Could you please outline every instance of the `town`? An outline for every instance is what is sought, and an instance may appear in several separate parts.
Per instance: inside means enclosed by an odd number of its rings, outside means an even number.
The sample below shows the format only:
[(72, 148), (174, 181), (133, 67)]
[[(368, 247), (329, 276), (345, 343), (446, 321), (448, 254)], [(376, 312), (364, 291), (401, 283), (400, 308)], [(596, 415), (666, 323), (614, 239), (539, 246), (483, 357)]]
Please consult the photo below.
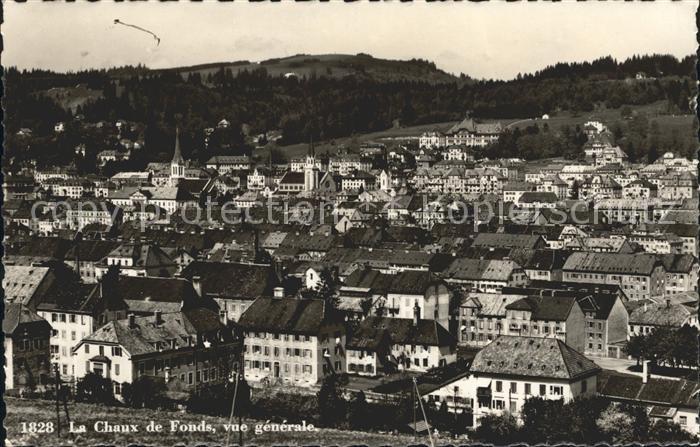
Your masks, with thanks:
[[(568, 404), (582, 398), (599, 398), (612, 408), (641, 408), (653, 425), (662, 422), (693, 437), (699, 435), (697, 367), (698, 291), (698, 160), (663, 151), (656, 159), (630, 162), (606, 122), (589, 120), (578, 129), (586, 139), (575, 159), (487, 158), (487, 149), (498, 142), (510, 124), (467, 115), (447, 128), (361, 142), (322, 152), (309, 140), (305, 155), (282, 162), (246, 155), (215, 155), (202, 164), (184, 157), (179, 128), (172, 128), (171, 162), (148, 163), (146, 169), (101, 175), (110, 166), (143, 150), (143, 124), (125, 121), (89, 123), (77, 116), (52, 128), (58, 139), (67, 127), (106, 134), (118, 147), (97, 153), (100, 169), (94, 174), (80, 175), (75, 165), (41, 167), (27, 159), (4, 177), (5, 261), (5, 385), (8, 395), (33, 396), (60, 388), (74, 397), (142, 407), (165, 401), (194, 408), (193, 396), (215, 396), (232, 383), (245, 382), (253, 395), (269, 388), (306, 396), (329, 390), (336, 400), (361, 398), (364, 405), (409, 402), (414, 418), (394, 421), (408, 433), (423, 433), (438, 428), (446, 432), (478, 434), (501, 418), (525, 421), (530, 400)], [(230, 123), (223, 117), (204, 133), (225, 132)], [(337, 407), (327, 403), (322, 417), (332, 427)], [(425, 411), (415, 420), (416, 400)], [(534, 120), (546, 128), (549, 115)]]

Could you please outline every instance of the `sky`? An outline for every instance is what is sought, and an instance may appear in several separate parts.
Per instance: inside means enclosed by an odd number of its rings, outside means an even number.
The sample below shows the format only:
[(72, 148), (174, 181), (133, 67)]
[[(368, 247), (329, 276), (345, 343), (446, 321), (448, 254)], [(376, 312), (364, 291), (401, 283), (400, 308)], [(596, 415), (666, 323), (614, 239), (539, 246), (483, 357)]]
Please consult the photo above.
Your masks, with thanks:
[[(681, 57), (695, 52), (695, 12), (699, 0), (636, 2), (529, 2), (507, 3), (496, 0), (482, 3), (464, 2), (413, 2), (345, 3), (335, 0), (326, 3), (282, 1), (278, 3), (252, 3), (241, 0), (226, 4), (211, 0), (195, 3), (184, 0), (166, 3), (156, 2), (46, 2), (30, 0), (25, 3), (5, 2), (3, 65), (25, 68), (42, 68), (62, 71), (142, 64), (152, 68), (161, 68), (242, 60), (257, 61), (296, 54), (367, 53), (379, 58), (400, 59), (420, 58), (432, 61), (440, 68), (454, 74), (464, 73), (476, 78), (510, 79), (520, 73), (531, 72), (557, 62), (589, 61), (607, 55), (622, 59), (638, 54), (665, 53)], [(114, 23), (114, 19), (149, 29), (161, 37), (160, 46), (150, 35)]]

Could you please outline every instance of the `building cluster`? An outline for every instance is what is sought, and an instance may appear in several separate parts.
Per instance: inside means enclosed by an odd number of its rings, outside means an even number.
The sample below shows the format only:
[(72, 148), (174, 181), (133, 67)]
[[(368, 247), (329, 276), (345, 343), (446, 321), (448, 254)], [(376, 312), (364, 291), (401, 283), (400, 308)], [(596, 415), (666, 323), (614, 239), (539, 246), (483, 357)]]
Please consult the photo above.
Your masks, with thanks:
[[(654, 417), (672, 419), (697, 434), (698, 383), (684, 382), (657, 400), (651, 395), (669, 384), (658, 378), (619, 376), (596, 366), (596, 358), (626, 358), (624, 347), (631, 336), (652, 333), (655, 328), (698, 327), (698, 232), (697, 163), (667, 153), (649, 165), (630, 164), (600, 122), (587, 125), (586, 161), (483, 160), (477, 151), (497, 139), (502, 127), (466, 119), (444, 134), (421, 134), (417, 148), (364, 144), (359, 152), (318, 156), (312, 144), (306, 156), (283, 165), (256, 163), (248, 156), (217, 155), (201, 166), (184, 160), (177, 135), (171, 164), (150, 164), (146, 171), (120, 172), (110, 178), (80, 177), (70, 167), (35, 170), (5, 177), (5, 317), (6, 389), (17, 392), (46, 385), (55, 371), (72, 383), (92, 372), (111, 379), (118, 398), (124, 385), (144, 375), (164, 381), (169, 394), (182, 398), (242, 372), (249, 383), (312, 388), (333, 373), (377, 379), (401, 372), (426, 377), (451, 367), (457, 373), (422, 385), (429, 402), (447, 402), (452, 411), (472, 411), (476, 425), (485, 414), (509, 411), (517, 416), (528, 396), (567, 400), (593, 394), (646, 406)], [(462, 352), (476, 353), (462, 368)]]

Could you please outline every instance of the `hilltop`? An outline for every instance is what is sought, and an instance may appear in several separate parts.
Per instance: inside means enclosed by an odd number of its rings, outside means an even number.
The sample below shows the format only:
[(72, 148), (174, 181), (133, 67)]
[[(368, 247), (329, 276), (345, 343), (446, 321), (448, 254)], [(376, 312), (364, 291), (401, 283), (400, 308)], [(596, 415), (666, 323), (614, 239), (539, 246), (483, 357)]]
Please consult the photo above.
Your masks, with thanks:
[(270, 59), (259, 62), (242, 61), (214, 63), (157, 70), (161, 72), (174, 72), (186, 77), (193, 73), (198, 73), (204, 78), (222, 70), (230, 70), (234, 77), (243, 71), (253, 71), (263, 67), (270, 76), (293, 76), (301, 78), (311, 78), (321, 76), (336, 79), (351, 77), (379, 82), (404, 81), (418, 81), (432, 83), (455, 83), (461, 79), (436, 67), (434, 63), (422, 59), (400, 60), (393, 60), (377, 58), (367, 54), (361, 53), (356, 55), (340, 54), (330, 54), (314, 55), (300, 54), (288, 57)]

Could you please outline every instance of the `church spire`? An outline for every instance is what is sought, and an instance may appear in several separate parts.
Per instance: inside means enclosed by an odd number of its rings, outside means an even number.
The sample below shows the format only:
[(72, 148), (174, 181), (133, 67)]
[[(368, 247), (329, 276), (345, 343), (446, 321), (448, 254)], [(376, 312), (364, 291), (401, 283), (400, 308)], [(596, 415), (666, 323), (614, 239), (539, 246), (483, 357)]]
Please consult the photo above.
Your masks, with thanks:
[(313, 140), (313, 136), (310, 137), (310, 142), (308, 152), (308, 156), (313, 157), (315, 157), (315, 150)]
[(172, 160), (172, 164), (184, 164), (184, 160), (181, 153), (179, 135), (179, 127), (176, 127), (176, 131), (175, 148), (174, 155)]

